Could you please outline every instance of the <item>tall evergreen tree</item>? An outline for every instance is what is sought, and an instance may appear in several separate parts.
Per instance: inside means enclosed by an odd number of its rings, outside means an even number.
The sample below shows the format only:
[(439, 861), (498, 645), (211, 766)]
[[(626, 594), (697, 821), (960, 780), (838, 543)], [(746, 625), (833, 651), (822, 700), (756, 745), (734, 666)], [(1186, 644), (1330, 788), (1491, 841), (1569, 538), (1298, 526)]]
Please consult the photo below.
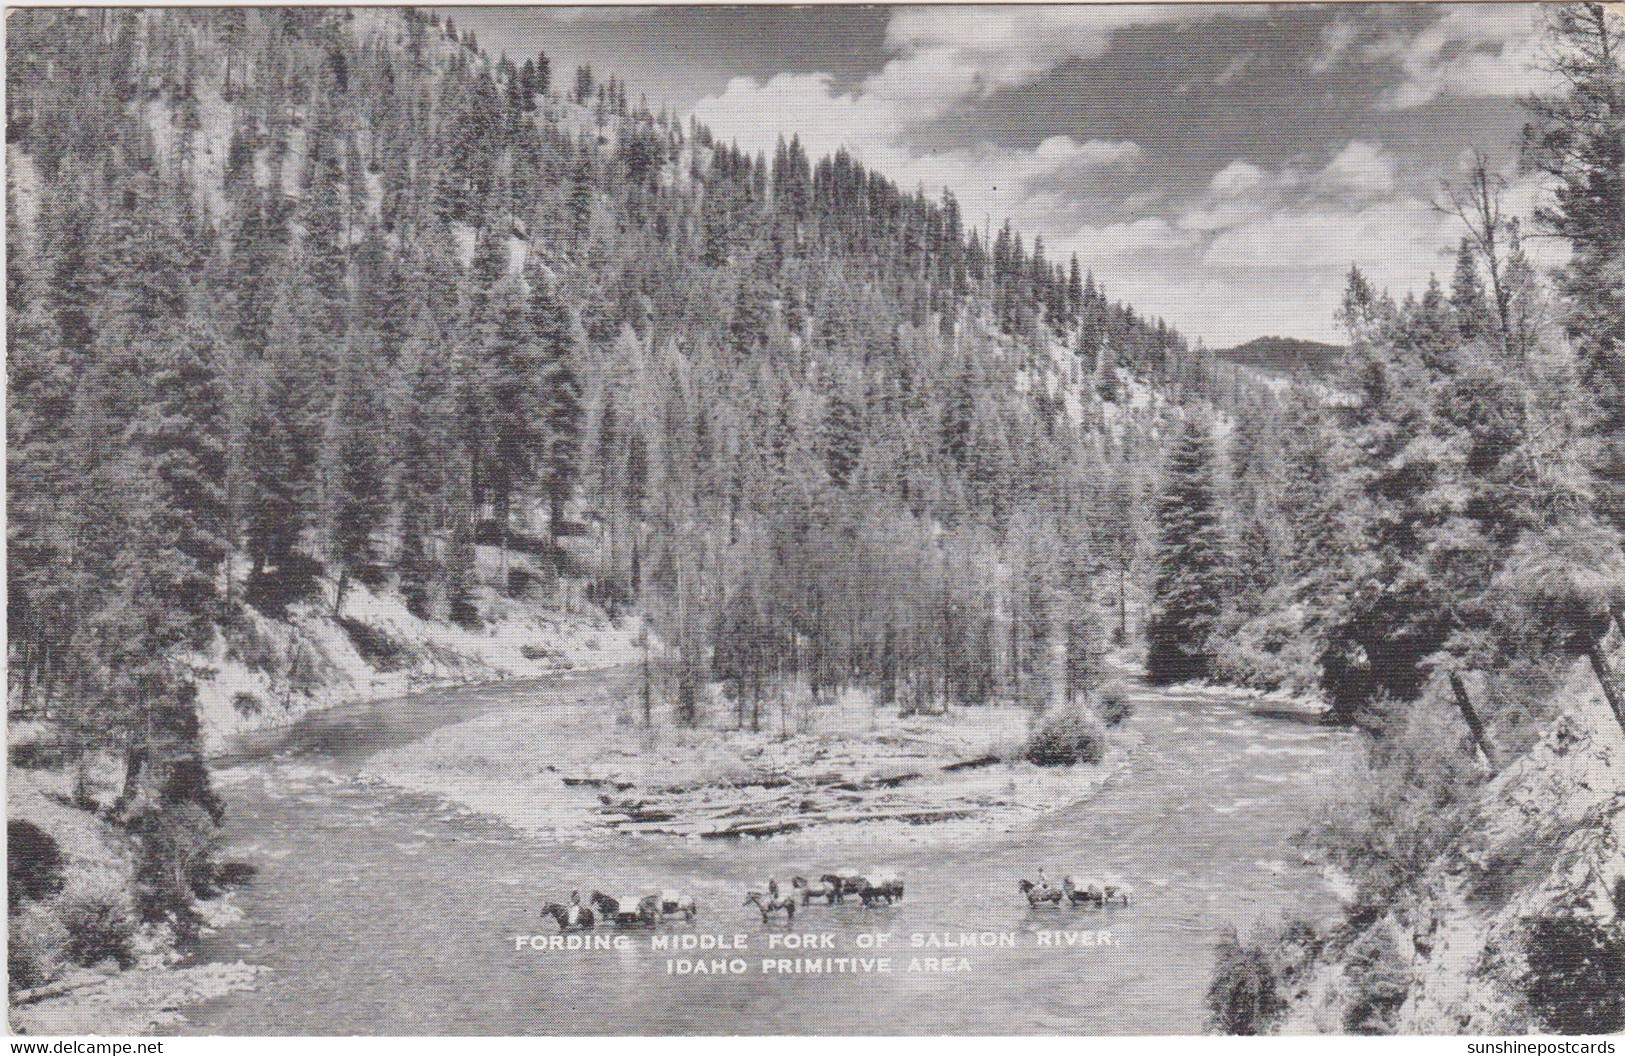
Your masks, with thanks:
[(1169, 456), (1157, 516), (1159, 535), (1157, 567), (1147, 627), (1147, 678), (1161, 684), (1204, 678), (1210, 672), (1211, 654), (1208, 638), (1221, 609), (1227, 575), (1216, 507), (1212, 442), (1207, 423), (1194, 415), (1188, 419)]
[(1580, 354), (1583, 376), (1594, 395), (1597, 417), (1593, 430), (1602, 443), (1597, 463), (1603, 515), (1615, 527), (1625, 527), (1625, 328), (1620, 321), (1625, 318), (1625, 21), (1605, 3), (1554, 4), (1545, 10), (1553, 71), (1561, 84), (1557, 90), (1525, 101), (1534, 119), (1525, 134), (1524, 162), (1552, 180), (1552, 199), (1537, 212), (1537, 220), (1572, 247), (1570, 262), (1559, 272), (1559, 285), (1567, 303), (1566, 322)]

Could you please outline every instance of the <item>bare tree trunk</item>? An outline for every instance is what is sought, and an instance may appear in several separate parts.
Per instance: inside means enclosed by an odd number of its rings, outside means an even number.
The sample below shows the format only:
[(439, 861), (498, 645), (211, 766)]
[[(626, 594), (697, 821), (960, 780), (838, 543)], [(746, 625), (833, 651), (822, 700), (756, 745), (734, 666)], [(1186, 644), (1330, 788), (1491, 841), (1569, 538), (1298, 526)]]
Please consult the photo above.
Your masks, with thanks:
[(508, 550), (511, 511), (509, 499), (504, 498), (500, 508), (499, 567), (499, 590), (502, 595), (507, 595), (509, 591)]
[(1612, 670), (1603, 651), (1603, 647), (1600, 640), (1587, 651), (1590, 663), (1619, 726), (1625, 732), (1625, 694), (1622, 693), (1616, 676)]
[(640, 638), (643, 646), (641, 700), (643, 728), (652, 728), (652, 687), (651, 683), (649, 630), (647, 617), (644, 615)]
[(1119, 566), (1119, 584), (1118, 627), (1117, 644), (1124, 645), (1127, 641), (1126, 588), (1126, 566)]
[(1459, 673), (1452, 671), (1448, 677), (1459, 709), (1468, 727), (1479, 750), (1492, 770), (1498, 768), (1485, 728), (1472, 702), (1466, 686)]
[(124, 810), (136, 795), (147, 754), (145, 743), (138, 745), (132, 745), (126, 751), (124, 784), (112, 806), (112, 813), (116, 816)]

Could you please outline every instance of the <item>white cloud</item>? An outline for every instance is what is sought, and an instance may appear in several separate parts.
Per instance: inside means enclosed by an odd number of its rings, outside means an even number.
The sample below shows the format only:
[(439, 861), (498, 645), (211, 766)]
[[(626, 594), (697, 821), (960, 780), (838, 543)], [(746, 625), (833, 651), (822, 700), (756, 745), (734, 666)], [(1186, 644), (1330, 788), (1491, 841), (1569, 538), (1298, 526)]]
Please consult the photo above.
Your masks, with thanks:
[(1037, 162), (1058, 167), (1081, 165), (1092, 167), (1136, 163), (1143, 155), (1143, 149), (1135, 142), (1094, 140), (1080, 142), (1067, 135), (1058, 135), (1044, 140), (1031, 155)]
[[(867, 117), (870, 137), (884, 125), (886, 141), (899, 139), (908, 129), (927, 122), (965, 100), (1025, 84), (1066, 61), (1096, 59), (1105, 53), (1115, 32), (1129, 26), (1194, 23), (1221, 17), (1262, 17), (1268, 10), (1258, 6), (1235, 6), (1102, 4), (1071, 6), (904, 7), (895, 12), (887, 27), (887, 47), (892, 58), (848, 96), (834, 97), (851, 102), (847, 115)], [(801, 127), (825, 121), (819, 113), (833, 96), (830, 77), (819, 74), (807, 76), (778, 76), (767, 82), (768, 96), (749, 100), (740, 79), (730, 83), (722, 96), (702, 99), (696, 108), (703, 120), (714, 121), (725, 104), (758, 101), (771, 107), (769, 119), (782, 127), (788, 116)], [(794, 106), (813, 108), (794, 112)]]
[(1351, 141), (1327, 166), (1320, 175), (1319, 184), (1322, 192), (1331, 195), (1348, 195), (1356, 197), (1376, 197), (1386, 195), (1394, 191), (1397, 180), (1397, 165), (1392, 155), (1378, 145), (1363, 141)]
[(1438, 6), (1439, 18), (1418, 31), (1390, 30), (1372, 40), (1357, 21), (1339, 14), (1321, 33), (1321, 47), (1309, 65), (1314, 72), (1325, 72), (1347, 64), (1397, 66), (1400, 78), (1383, 92), (1379, 103), (1387, 109), (1402, 110), (1421, 106), (1442, 97), (1511, 97), (1551, 87), (1551, 77), (1539, 68), (1542, 43), (1539, 6), (1525, 3), (1469, 3)]
[(1452, 219), (1435, 211), (1424, 195), (1407, 186), (1392, 155), (1378, 143), (1351, 140), (1319, 169), (1294, 167), (1268, 168), (1237, 158), (1212, 175), (1204, 192), (1184, 205), (1170, 222), (1152, 219), (1081, 233), (1075, 244), (1082, 259), (1114, 279), (1117, 292), (1220, 345), (1239, 343), (1269, 329), (1322, 340), (1340, 340), (1333, 316), (1350, 264), (1357, 264), (1379, 285), (1398, 291), (1423, 288), (1430, 274), (1448, 271), (1448, 253), (1459, 234)]
[(1526, 4), (1466, 4), (1449, 6), (1438, 20), (1408, 40), (1391, 39), (1371, 48), (1372, 56), (1398, 61), (1405, 78), (1384, 96), (1384, 104), (1393, 109), (1408, 109), (1444, 96), (1467, 97), (1509, 97), (1544, 89), (1551, 84), (1549, 75), (1539, 69), (1541, 34), (1538, 9)]
[(1093, 5), (1028, 7), (1001, 5), (970, 7), (913, 7), (900, 9), (888, 24), (887, 45), (896, 58), (865, 84), (865, 90), (917, 107), (917, 119), (927, 119), (958, 100), (1026, 83), (1066, 60), (1098, 58), (1106, 52), (1115, 31), (1131, 26), (1194, 23), (1220, 17), (1258, 17), (1266, 12), (1260, 7), (1207, 7), (1200, 5), (1160, 5), (1099, 4)]
[(1324, 73), (1336, 68), (1342, 63), (1360, 36), (1360, 27), (1339, 14), (1321, 32), (1321, 47), (1309, 64), (1310, 71), (1318, 73)]
[(1229, 197), (1252, 191), (1263, 185), (1265, 181), (1265, 175), (1259, 167), (1245, 161), (1238, 159), (1213, 175), (1210, 181), (1210, 189), (1218, 194)]
[(1213, 84), (1219, 86), (1227, 85), (1251, 69), (1256, 59), (1256, 54), (1252, 52), (1246, 52), (1230, 61), (1214, 79)]

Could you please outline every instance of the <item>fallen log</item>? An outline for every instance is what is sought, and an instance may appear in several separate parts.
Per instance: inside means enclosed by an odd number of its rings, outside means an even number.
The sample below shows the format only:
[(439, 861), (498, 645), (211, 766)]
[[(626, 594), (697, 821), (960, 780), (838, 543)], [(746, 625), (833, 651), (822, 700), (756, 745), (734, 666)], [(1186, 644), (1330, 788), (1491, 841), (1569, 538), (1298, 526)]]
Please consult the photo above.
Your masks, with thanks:
[(610, 778), (601, 777), (561, 776), (561, 780), (566, 786), (575, 787), (612, 788), (618, 791), (624, 791), (635, 787), (635, 782), (621, 781)]
[(815, 816), (818, 822), (826, 824), (851, 824), (878, 821), (899, 820), (919, 824), (969, 817), (973, 816), (976, 811), (963, 808), (904, 808), (898, 809), (871, 811), (831, 812)]
[(10, 995), (10, 1003), (15, 1007), (66, 995), (76, 991), (108, 982), (108, 977), (98, 975), (90, 978), (75, 978), (15, 992)]
[(705, 835), (738, 836), (763, 836), (779, 834), (799, 830), (802, 826), (801, 822), (785, 819), (779, 819), (771, 821), (733, 824), (719, 834), (701, 834)]
[(988, 754), (974, 758), (959, 760), (941, 767), (942, 773), (955, 772), (986, 767), (995, 765), (1003, 761), (999, 755)]

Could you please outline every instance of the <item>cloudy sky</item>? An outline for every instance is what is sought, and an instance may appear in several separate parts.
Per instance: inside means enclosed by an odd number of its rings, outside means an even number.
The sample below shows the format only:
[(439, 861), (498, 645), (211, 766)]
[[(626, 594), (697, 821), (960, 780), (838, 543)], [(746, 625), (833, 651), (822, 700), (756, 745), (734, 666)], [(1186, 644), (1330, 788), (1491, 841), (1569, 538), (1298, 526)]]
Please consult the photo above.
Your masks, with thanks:
[[(1544, 86), (1537, 9), (1515, 4), (1337, 6), (1268, 6), (465, 8), (441, 9), (477, 34), (484, 49), (518, 58), (545, 50), (563, 83), (581, 62), (620, 77), (652, 103), (697, 116), (721, 139), (770, 154), (778, 137), (798, 133), (815, 157), (844, 146), (909, 189), (953, 190), (969, 219), (1011, 220), (1027, 235), (1042, 234), (1050, 257), (1076, 252), (1109, 291), (1219, 347), (1270, 333), (1339, 341), (1333, 314), (1348, 266), (1357, 263), (1397, 294), (1448, 274), (1458, 228), (1429, 204), (1475, 148), (1511, 171), (1524, 118), (1516, 97)], [(1513, 203), (1527, 208), (1535, 189), (1514, 178)]]

